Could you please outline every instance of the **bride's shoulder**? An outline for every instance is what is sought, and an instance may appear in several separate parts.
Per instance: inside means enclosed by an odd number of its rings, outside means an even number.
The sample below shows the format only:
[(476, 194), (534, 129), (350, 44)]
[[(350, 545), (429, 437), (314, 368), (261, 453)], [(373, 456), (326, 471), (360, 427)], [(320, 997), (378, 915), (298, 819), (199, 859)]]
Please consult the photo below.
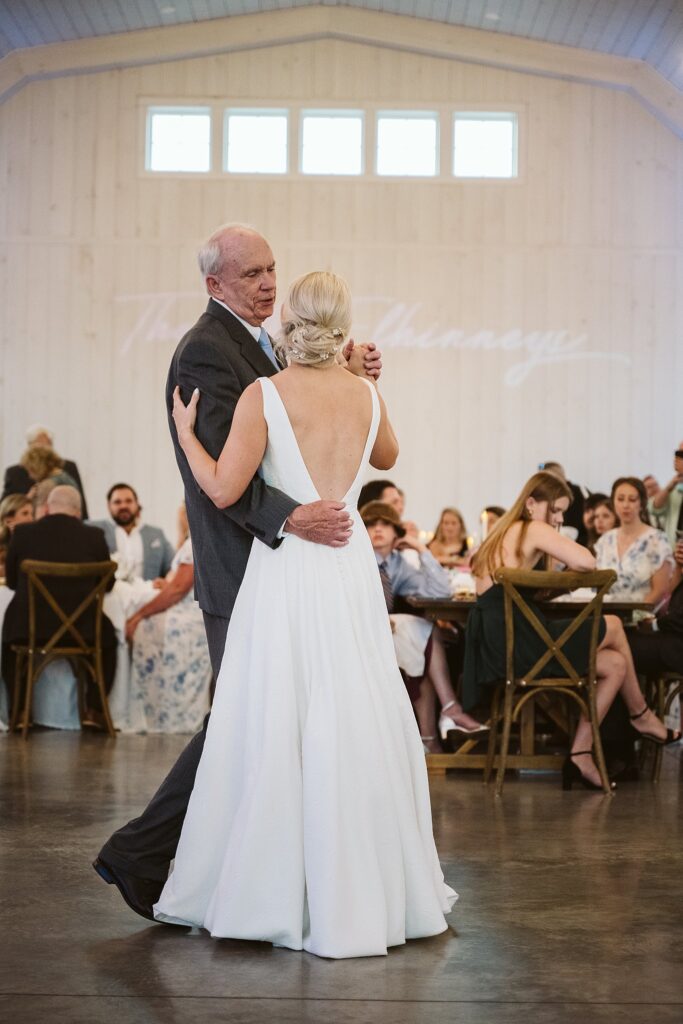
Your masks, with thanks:
[(264, 398), (263, 389), (261, 383), (261, 379), (257, 379), (246, 387), (241, 394), (238, 404), (240, 411), (244, 414), (262, 414)]

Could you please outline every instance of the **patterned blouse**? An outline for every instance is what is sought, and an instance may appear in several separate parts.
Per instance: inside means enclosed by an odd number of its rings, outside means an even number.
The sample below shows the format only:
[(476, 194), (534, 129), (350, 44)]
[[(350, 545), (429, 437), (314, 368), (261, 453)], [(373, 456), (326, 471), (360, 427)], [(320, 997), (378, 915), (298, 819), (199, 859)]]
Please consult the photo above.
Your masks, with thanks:
[(656, 571), (667, 561), (673, 568), (674, 562), (672, 550), (666, 535), (662, 531), (650, 527), (629, 546), (620, 559), (618, 551), (618, 528), (612, 529), (598, 539), (595, 546), (598, 569), (614, 569), (617, 573), (617, 578), (609, 595), (615, 599), (639, 601), (644, 600), (651, 587), (651, 580)]

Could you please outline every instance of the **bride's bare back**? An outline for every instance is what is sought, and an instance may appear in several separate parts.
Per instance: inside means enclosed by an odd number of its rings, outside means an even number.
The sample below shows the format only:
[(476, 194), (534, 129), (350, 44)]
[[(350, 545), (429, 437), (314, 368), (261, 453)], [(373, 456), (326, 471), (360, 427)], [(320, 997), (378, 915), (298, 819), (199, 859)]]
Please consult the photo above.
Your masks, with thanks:
[(281, 398), (290, 422), (303, 460), (319, 497), (324, 500), (341, 500), (352, 485), (362, 458), (372, 419), (372, 396), (366, 384), (339, 366), (321, 369), (293, 366), (271, 378)]
[[(341, 366), (334, 364), (324, 369), (294, 365), (271, 378), (286, 411), (302, 457), (314, 486), (323, 501), (342, 501), (354, 481), (361, 462), (372, 419), (372, 396), (366, 384)], [(267, 445), (267, 426), (263, 413), (263, 397), (260, 384), (257, 380), (246, 388), (237, 404), (227, 440), (217, 462), (212, 459), (194, 435), (194, 425), (199, 394), (196, 390), (186, 408), (182, 401), (177, 387), (174, 395), (174, 415), (179, 439), (196, 480), (210, 499), (220, 508), (232, 505), (240, 498), (260, 465)], [(382, 398), (378, 395), (380, 406), (380, 421), (369, 462), (375, 469), (386, 470), (394, 465), (399, 449)]]

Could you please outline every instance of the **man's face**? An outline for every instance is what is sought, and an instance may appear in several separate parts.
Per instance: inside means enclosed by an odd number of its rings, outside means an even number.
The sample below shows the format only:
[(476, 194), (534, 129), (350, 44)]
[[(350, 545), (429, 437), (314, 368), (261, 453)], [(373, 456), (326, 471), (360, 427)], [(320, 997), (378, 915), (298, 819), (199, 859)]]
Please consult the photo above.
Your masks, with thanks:
[(132, 491), (127, 488), (118, 488), (113, 492), (109, 501), (109, 512), (114, 522), (118, 525), (125, 527), (135, 523), (140, 513), (140, 507)]
[(220, 299), (236, 314), (253, 326), (260, 326), (273, 312), (276, 294), (275, 261), (270, 247), (264, 238), (256, 233), (237, 231), (233, 229), (225, 232), (221, 239), (223, 263), (218, 275), (209, 275), (206, 280), (209, 293), (212, 297)]
[(393, 526), (383, 520), (377, 520), (366, 525), (373, 549), (377, 551), (388, 553), (393, 550), (397, 537), (396, 533)]
[[(683, 458), (676, 456), (674, 458), (674, 469), (677, 474), (683, 475)], [(683, 451), (683, 440), (679, 444), (677, 451)]]
[(396, 487), (390, 486), (392, 487), (387, 487), (383, 490), (379, 500), (383, 503), (389, 505), (395, 509), (400, 517), (403, 515), (405, 503), (404, 502), (404, 498)]

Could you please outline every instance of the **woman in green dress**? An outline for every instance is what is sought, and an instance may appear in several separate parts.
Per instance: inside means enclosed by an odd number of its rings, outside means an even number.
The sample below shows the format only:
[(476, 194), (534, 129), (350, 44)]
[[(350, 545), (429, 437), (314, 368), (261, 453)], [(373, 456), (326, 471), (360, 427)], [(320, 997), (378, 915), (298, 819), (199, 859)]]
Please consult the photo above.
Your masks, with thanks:
[[(566, 483), (549, 471), (540, 471), (528, 480), (512, 507), (500, 520), (475, 555), (472, 564), (478, 601), (469, 618), (466, 639), (463, 703), (469, 709), (489, 698), (494, 686), (505, 678), (505, 629), (502, 585), (493, 582), (493, 573), (501, 567), (531, 570), (543, 562), (543, 569), (559, 562), (570, 570), (590, 572), (596, 568), (595, 557), (585, 548), (559, 533), (572, 496)], [(635, 730), (659, 743), (677, 742), (681, 732), (672, 732), (645, 706), (621, 619), (605, 614), (601, 623), (597, 660), (597, 708), (601, 721), (617, 694), (621, 693)], [(565, 770), (565, 776), (590, 788), (601, 789), (600, 777), (592, 755), (592, 736), (590, 722), (581, 716)], [(543, 642), (523, 616), (515, 608), (515, 671), (521, 675), (546, 651)], [(585, 621), (562, 649), (581, 673), (587, 669), (590, 623)], [(558, 637), (568, 625), (568, 620), (547, 620), (536, 606), (535, 611), (551, 635)], [(554, 669), (558, 676), (564, 674), (557, 664)], [(547, 675), (554, 674), (551, 662)]]

